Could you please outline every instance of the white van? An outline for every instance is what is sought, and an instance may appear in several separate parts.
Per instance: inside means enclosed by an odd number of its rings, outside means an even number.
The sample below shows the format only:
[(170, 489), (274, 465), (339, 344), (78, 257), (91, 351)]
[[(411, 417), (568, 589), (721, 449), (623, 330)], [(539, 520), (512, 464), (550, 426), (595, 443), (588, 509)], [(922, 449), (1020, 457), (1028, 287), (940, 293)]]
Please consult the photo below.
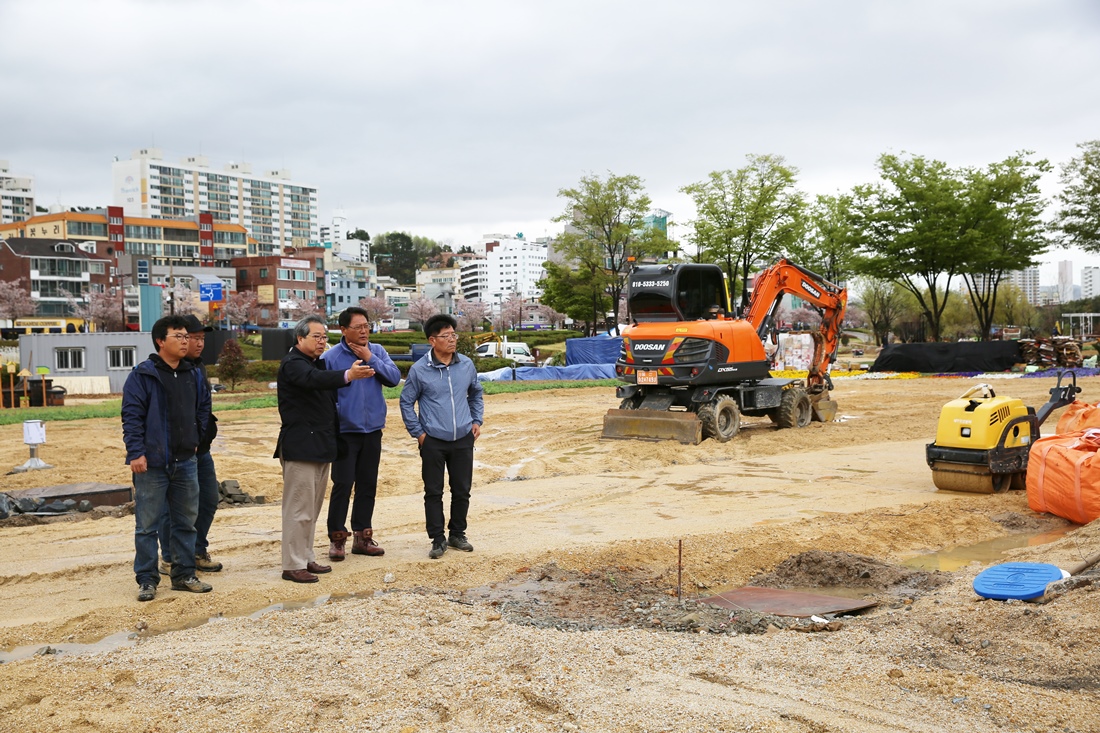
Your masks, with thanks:
[(478, 357), (501, 357), (510, 359), (518, 365), (534, 366), (536, 362), (528, 345), (522, 342), (490, 342), (478, 346), (475, 352)]

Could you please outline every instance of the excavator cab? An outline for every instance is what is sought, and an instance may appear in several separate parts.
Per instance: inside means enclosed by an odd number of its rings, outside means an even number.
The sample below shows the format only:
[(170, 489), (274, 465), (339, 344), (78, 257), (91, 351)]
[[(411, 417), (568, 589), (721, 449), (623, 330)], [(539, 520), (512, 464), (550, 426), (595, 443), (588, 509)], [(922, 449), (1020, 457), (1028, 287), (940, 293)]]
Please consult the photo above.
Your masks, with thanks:
[(634, 323), (692, 321), (714, 318), (712, 310), (716, 305), (721, 312), (728, 312), (728, 293), (725, 279), (721, 270), (711, 265), (682, 264), (678, 265), (658, 265), (638, 266), (631, 274), (629, 285), (628, 307)]

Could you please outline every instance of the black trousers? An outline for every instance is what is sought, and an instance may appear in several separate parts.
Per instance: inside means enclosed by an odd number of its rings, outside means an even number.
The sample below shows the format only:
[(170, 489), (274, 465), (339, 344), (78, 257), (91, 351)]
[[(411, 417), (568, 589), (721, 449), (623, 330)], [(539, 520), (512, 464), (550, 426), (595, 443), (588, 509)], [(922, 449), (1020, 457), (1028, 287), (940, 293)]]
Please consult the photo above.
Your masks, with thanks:
[(433, 540), (445, 537), (444, 529), (445, 521), (443, 506), (444, 470), (448, 474), (451, 498), (450, 519), (446, 526), (452, 535), (465, 534), (472, 482), (474, 437), (472, 432), (456, 441), (445, 441), (426, 436), (423, 444), (420, 448), (425, 495), (424, 499), (427, 535)]
[(354, 483), (354, 498), (351, 511), (351, 524), (353, 532), (372, 528), (372, 518), (375, 505), (382, 436), (381, 430), (370, 433), (341, 433), (340, 437), (347, 445), (347, 454), (333, 463), (331, 472), (333, 484), (330, 496), (327, 527), (329, 533), (348, 531), (345, 523)]

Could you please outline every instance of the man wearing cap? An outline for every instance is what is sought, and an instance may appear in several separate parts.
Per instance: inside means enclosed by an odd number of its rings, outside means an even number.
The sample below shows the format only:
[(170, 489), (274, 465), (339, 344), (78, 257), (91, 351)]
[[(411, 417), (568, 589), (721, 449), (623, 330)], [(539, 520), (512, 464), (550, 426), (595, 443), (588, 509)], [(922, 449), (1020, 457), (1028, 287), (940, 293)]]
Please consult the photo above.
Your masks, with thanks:
[[(221, 497), (214, 463), (210, 452), (211, 444), (217, 433), (217, 418), (212, 414), (210, 401), (212, 392), (202, 356), (205, 344), (205, 333), (214, 330), (209, 326), (204, 326), (195, 315), (185, 315), (184, 319), (189, 337), (187, 354), (185, 360), (193, 366), (196, 378), (206, 385), (205, 397), (209, 414), (207, 428), (200, 438), (196, 456), (199, 488), (197, 515), (195, 522), (196, 537), (195, 542), (195, 566), (198, 571), (217, 572), (223, 569), (222, 563), (212, 560), (208, 551), (208, 534)], [(158, 531), (163, 559), (160, 568), (161, 574), (169, 575), (171, 562), (169, 517), (167, 510)]]

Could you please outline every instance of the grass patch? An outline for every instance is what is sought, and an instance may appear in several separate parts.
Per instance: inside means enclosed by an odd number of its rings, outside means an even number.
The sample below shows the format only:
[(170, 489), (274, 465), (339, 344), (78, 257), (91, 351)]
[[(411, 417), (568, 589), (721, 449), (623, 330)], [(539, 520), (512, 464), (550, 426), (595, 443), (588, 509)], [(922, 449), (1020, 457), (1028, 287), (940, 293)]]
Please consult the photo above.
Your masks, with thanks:
[[(13, 409), (0, 411), (0, 425), (17, 424), (26, 420), (67, 421), (100, 418), (121, 418), (121, 399), (114, 399), (96, 404), (43, 408)], [(483, 382), (482, 386), (486, 394), (522, 393), (556, 389), (599, 387), (613, 388), (619, 383), (616, 379), (597, 380), (518, 382)], [(244, 395), (231, 401), (224, 397), (217, 398), (213, 405), (214, 413), (250, 409), (264, 409), (277, 407), (277, 396), (272, 389), (271, 394), (251, 396)], [(400, 396), (401, 387), (383, 388), (384, 397), (391, 400)]]

